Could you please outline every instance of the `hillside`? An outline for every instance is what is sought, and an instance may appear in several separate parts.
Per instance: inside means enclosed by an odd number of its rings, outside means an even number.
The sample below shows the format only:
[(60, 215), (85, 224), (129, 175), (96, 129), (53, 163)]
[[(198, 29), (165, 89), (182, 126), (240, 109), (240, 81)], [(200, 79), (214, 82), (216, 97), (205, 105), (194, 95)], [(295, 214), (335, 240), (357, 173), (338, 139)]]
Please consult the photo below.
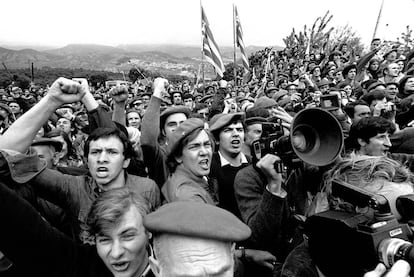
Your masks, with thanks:
[[(32, 49), (28, 49), (14, 50), (0, 47), (0, 59), (9, 69), (28, 68), (33, 61), (35, 67), (68, 68), (81, 68), (95, 70), (102, 70), (114, 72), (127, 71), (134, 65), (162, 73), (187, 75), (192, 76), (197, 72), (201, 58), (200, 47), (195, 46), (175, 45), (147, 45), (143, 44), (139, 45), (119, 45), (118, 47), (90, 44), (70, 44), (64, 47), (40, 51)], [(225, 63), (232, 62), (233, 58), (233, 47), (222, 47), (221, 52)], [(265, 48), (258, 46), (250, 46), (246, 49), (249, 54)]]

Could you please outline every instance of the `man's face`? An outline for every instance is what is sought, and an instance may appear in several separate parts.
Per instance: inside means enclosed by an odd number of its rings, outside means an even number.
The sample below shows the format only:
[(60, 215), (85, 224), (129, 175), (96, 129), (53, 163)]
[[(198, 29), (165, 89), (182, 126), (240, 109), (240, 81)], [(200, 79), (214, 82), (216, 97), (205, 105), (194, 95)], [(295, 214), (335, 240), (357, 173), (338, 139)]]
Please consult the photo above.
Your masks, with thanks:
[(209, 115), (209, 109), (207, 108), (203, 108), (205, 109), (201, 109), (197, 111), (197, 113), (203, 116), (204, 120), (207, 120)]
[(336, 81), (342, 81), (343, 80), (343, 76), (341, 72), (342, 71), (337, 71), (339, 72), (336, 72), (334, 76)]
[(392, 63), (388, 65), (387, 70), (387, 75), (391, 76), (392, 77), (397, 77), (399, 74), (399, 67), (397, 63)]
[(212, 155), (212, 142), (207, 134), (203, 129), (198, 135), (195, 139), (191, 140), (188, 144), (183, 147), (182, 155), (178, 158), (182, 163), (183, 166), (196, 176), (199, 177), (207, 176), (210, 172), (210, 168)]
[(322, 94), (326, 94), (329, 90), (329, 85), (327, 84), (325, 85), (323, 85), (319, 87), (320, 91)]
[(141, 119), (138, 113), (136, 112), (131, 112), (127, 114), (127, 118), (128, 126), (130, 126), (139, 129), (141, 125)]
[(192, 110), (194, 106), (194, 102), (192, 98), (186, 98), (184, 101), (184, 105), (191, 110)]
[(9, 104), (9, 106), (13, 114), (17, 114), (21, 112), (21, 109), (19, 104), (14, 102), (13, 102)]
[(57, 122), (56, 127), (60, 129), (67, 134), (70, 134), (71, 130), (72, 132), (71, 124), (70, 120), (69, 120), (65, 118), (59, 118)]
[(386, 86), (388, 96), (392, 96), (390, 97), (394, 98), (398, 92), (398, 88), (396, 84), (389, 84), (388, 86), (387, 84), (387, 88)]
[(56, 152), (53, 146), (45, 145), (35, 145), (30, 147), (34, 150), (35, 150), (39, 157), (41, 159), (45, 161), (46, 161), (47, 167), (47, 168), (52, 169), (55, 167), (58, 161), (58, 159), (56, 153)]
[(262, 124), (260, 123), (255, 123), (257, 124), (252, 124), (246, 127), (245, 142), (246, 145), (250, 147), (253, 141), (254, 141), (261, 138), (262, 132)]
[(227, 154), (231, 156), (237, 156), (241, 151), (242, 146), (244, 139), (244, 131), (243, 126), (241, 122), (236, 122), (238, 123), (233, 123), (225, 127), (220, 131), (219, 138), (219, 150), (222, 152)]
[(356, 75), (356, 69), (352, 68), (353, 69), (350, 69), (347, 75), (347, 78), (351, 80), (354, 80)]
[(156, 277), (185, 277), (189, 276), (198, 277), (210, 276), (223, 277), (232, 277), (234, 273), (233, 247), (231, 243), (205, 239), (180, 236), (167, 234), (155, 239), (161, 239), (162, 253), (163, 260), (159, 262), (150, 259), (150, 264)]
[(374, 40), (373, 42), (372, 40), (371, 46), (371, 50), (373, 50), (379, 47), (381, 43), (381, 41), (379, 40)]
[(361, 147), (360, 150), (361, 154), (372, 156), (382, 156), (386, 154), (386, 153), (392, 145), (390, 141), (388, 132), (384, 132), (386, 133), (381, 133), (376, 135), (376, 136), (370, 138), (368, 142), (363, 141), (362, 139), (358, 139), (358, 141)]
[(406, 83), (404, 87), (404, 90), (407, 91), (414, 91), (414, 76), (413, 78), (409, 78)]
[(354, 124), (360, 120), (360, 119), (371, 116), (371, 112), (370, 108), (366, 105), (356, 105), (354, 108), (354, 116), (352, 119), (352, 123)]
[(183, 113), (174, 113), (167, 117), (167, 118), (164, 125), (164, 135), (166, 136), (167, 140), (169, 140), (172, 134), (179, 125), (187, 119), (187, 116)]
[(124, 186), (123, 177), (124, 169), (128, 167), (130, 159), (125, 159), (123, 145), (120, 139), (115, 136), (109, 136), (111, 137), (100, 138), (95, 141), (91, 141), (90, 144), (88, 156), (88, 165), (91, 176), (97, 183), (97, 184), (106, 189), (111, 189)]
[(182, 98), (180, 93), (174, 93), (173, 96), (173, 104), (176, 105), (181, 105), (182, 103)]
[(107, 267), (115, 277), (131, 277), (138, 276), (146, 268), (148, 238), (142, 222), (143, 220), (141, 215), (138, 211), (136, 207), (132, 206), (122, 217), (121, 222), (117, 225), (109, 228), (105, 233), (97, 234), (96, 243), (97, 253)]
[(148, 104), (150, 100), (150, 96), (149, 95), (145, 95), (143, 96), (142, 97), (142, 101), (144, 105), (148, 105)]

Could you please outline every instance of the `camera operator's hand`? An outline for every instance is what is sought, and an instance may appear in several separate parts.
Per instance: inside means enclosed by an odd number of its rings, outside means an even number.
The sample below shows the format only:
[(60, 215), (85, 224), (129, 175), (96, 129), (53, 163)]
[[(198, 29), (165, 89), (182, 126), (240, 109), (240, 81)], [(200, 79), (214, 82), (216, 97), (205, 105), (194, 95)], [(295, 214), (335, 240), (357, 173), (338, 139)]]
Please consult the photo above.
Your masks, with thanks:
[(285, 111), (282, 107), (278, 106), (278, 107), (271, 109), (270, 116), (272, 117), (276, 117), (280, 119), (284, 122), (290, 124), (292, 123), (293, 119), (293, 117)]
[(303, 99), (301, 99), (301, 94), (296, 92), (294, 93), (290, 96), (291, 100), (291, 101), (295, 102), (299, 102)]
[(266, 154), (265, 156), (258, 161), (256, 165), (263, 173), (266, 176), (268, 184), (267, 185), (267, 189), (273, 194), (281, 197), (285, 197), (286, 193), (282, 187), (282, 183), (283, 179), (281, 173), (278, 173), (275, 168), (275, 164), (279, 162), (280, 162), (280, 158), (278, 156), (271, 154)]
[(158, 98), (163, 99), (164, 94), (167, 93), (167, 88), (169, 84), (167, 79), (159, 77), (155, 79), (153, 85), (153, 95)]
[(391, 268), (388, 272), (387, 274), (386, 272), (386, 268), (382, 263), (378, 264), (376, 268), (372, 271), (368, 272), (363, 276), (366, 277), (408, 277), (411, 269), (409, 263), (403, 260), (398, 260)]
[(84, 88), (80, 83), (61, 77), (53, 83), (49, 90), (47, 94), (48, 99), (55, 103), (59, 106), (65, 103), (73, 103), (81, 100), (84, 96), (86, 92)]
[(117, 104), (125, 104), (128, 98), (128, 91), (127, 87), (122, 85), (123, 86), (118, 86), (111, 88), (110, 92), (109, 93), (110, 95)]
[(381, 111), (386, 109), (387, 108), (387, 104), (382, 102), (377, 103), (374, 107), (373, 114), (373, 116), (377, 116), (377, 117), (381, 115)]
[(274, 256), (270, 253), (266, 251), (251, 249), (246, 249), (245, 252), (245, 257), (247, 261), (266, 267), (272, 270), (273, 270), (274, 266), (276, 262), (277, 261), (275, 256)]

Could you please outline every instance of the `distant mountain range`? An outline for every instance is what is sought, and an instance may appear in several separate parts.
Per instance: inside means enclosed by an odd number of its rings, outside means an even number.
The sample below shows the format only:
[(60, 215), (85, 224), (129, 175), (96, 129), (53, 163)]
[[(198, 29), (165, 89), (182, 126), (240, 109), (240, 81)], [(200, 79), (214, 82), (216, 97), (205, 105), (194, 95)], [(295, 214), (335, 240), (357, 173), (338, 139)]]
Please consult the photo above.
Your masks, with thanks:
[[(200, 47), (195, 46), (175, 45), (149, 45), (144, 44), (124, 45), (120, 45), (116, 47), (90, 44), (71, 44), (64, 47), (55, 49), (47, 49), (37, 46), (37, 50), (13, 46), (14, 50), (4, 47), (0, 47), (0, 59), (9, 69), (24, 68), (29, 68), (32, 62), (38, 68), (44, 67), (59, 68), (79, 68), (110, 71), (116, 72), (128, 70), (134, 65), (148, 69), (163, 72), (181, 74), (185, 74), (197, 71), (201, 58)], [(221, 52), (225, 63), (233, 61), (233, 47), (222, 47)], [(256, 46), (250, 46), (246, 48), (248, 54), (264, 49), (266, 47)]]

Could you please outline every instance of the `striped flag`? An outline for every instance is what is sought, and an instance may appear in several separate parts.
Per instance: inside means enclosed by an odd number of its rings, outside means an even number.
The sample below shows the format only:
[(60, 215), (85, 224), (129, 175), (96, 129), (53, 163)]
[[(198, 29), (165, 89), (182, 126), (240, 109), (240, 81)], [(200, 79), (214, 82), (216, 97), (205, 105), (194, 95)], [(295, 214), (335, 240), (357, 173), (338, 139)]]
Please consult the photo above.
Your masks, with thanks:
[(245, 69), (245, 71), (249, 71), (249, 62), (246, 54), (245, 47), (243, 40), (243, 33), (241, 25), (240, 20), (237, 9), (237, 7), (235, 7), (235, 11), (236, 35), (236, 39), (237, 45), (240, 49), (241, 53), (243, 66)]
[(221, 55), (217, 44), (214, 39), (213, 35), (210, 29), (208, 21), (203, 8), (201, 5), (201, 16), (202, 38), (202, 52), (208, 62), (214, 66), (216, 73), (221, 77), (225, 76), (223, 75), (225, 70)]

